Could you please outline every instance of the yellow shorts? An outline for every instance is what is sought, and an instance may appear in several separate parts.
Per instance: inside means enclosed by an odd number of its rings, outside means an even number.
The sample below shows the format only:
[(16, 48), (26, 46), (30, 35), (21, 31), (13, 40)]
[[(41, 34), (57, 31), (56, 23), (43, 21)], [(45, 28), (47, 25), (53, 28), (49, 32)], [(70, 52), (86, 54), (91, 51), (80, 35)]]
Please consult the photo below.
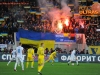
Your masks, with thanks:
[(54, 58), (55, 57), (51, 56), (50, 55), (49, 60), (54, 60)]
[(34, 61), (34, 58), (32, 57), (27, 57), (27, 61)]
[(38, 56), (38, 64), (44, 64), (44, 56)]

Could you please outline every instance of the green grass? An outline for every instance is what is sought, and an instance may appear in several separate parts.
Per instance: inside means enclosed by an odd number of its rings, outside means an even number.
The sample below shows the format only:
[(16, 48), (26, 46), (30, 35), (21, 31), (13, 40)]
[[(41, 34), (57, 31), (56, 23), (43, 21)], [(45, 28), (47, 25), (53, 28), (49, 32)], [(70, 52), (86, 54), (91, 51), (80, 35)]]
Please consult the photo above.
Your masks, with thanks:
[[(69, 65), (68, 67), (67, 63), (54, 63), (53, 67), (50, 63), (46, 63), (42, 71), (43, 75), (100, 75), (100, 63), (80, 63), (80, 65), (79, 66), (73, 65), (75, 66)], [(31, 69), (30, 66), (27, 70), (26, 67), (24, 71), (21, 70), (21, 66), (19, 67), (17, 67), (17, 71), (16, 72), (14, 71), (13, 70), (15, 62), (11, 62), (8, 67), (7, 65), (6, 67), (7, 62), (0, 62), (0, 75), (38, 75), (37, 72), (37, 63), (34, 64), (34, 69)], [(26, 63), (23, 64), (26, 66)]]

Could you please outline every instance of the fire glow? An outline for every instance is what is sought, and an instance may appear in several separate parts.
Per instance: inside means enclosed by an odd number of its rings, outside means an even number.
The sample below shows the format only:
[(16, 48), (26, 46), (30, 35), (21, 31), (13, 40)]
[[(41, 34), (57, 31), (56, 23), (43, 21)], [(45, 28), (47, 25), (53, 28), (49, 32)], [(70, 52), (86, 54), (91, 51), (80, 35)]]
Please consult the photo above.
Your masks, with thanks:
[(67, 18), (65, 21), (66, 26), (69, 26), (69, 20)]
[(58, 22), (58, 29), (61, 30), (62, 30), (63, 26), (61, 22)]

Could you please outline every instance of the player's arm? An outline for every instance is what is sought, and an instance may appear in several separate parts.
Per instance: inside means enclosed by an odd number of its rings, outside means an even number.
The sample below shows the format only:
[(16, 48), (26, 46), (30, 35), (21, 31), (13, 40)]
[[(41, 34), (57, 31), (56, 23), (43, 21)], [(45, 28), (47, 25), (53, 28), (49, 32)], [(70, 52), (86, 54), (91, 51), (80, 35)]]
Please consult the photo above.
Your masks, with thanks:
[(24, 49), (23, 47), (22, 54), (24, 54)]
[(24, 55), (24, 48), (22, 52)]
[(16, 47), (15, 56), (16, 58), (17, 55), (17, 49)]
[(33, 58), (35, 58), (35, 54), (33, 54)]
[(34, 50), (33, 48), (32, 54), (35, 59), (35, 55)]
[(37, 54), (38, 56), (39, 54), (40, 49), (38, 47)]
[(27, 49), (26, 53), (26, 57), (28, 57), (28, 50), (30, 49)]
[(45, 56), (44, 50), (43, 49), (40, 53)]
[(28, 55), (29, 48), (26, 53)]
[(55, 52), (54, 54), (54, 58), (58, 57), (57, 56)]
[(56, 58), (56, 55), (54, 53), (53, 57)]
[(12, 50), (11, 55), (12, 57), (13, 52)]

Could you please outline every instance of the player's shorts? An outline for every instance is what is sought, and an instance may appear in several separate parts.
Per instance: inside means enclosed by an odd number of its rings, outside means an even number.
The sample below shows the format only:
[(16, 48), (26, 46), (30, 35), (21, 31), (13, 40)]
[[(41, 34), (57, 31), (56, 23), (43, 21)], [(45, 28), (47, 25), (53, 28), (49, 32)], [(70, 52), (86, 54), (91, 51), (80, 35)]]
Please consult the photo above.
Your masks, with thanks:
[(71, 61), (75, 61), (76, 60), (76, 56), (75, 55), (71, 55), (70, 59)]
[(50, 55), (49, 60), (54, 60), (54, 57)]
[(34, 58), (32, 57), (27, 57), (27, 61), (34, 61)]
[(23, 62), (23, 57), (19, 56), (16, 57), (16, 62), (20, 62), (18, 61)]
[(39, 54), (38, 59), (38, 64), (44, 64), (44, 56), (41, 55), (41, 57)]

